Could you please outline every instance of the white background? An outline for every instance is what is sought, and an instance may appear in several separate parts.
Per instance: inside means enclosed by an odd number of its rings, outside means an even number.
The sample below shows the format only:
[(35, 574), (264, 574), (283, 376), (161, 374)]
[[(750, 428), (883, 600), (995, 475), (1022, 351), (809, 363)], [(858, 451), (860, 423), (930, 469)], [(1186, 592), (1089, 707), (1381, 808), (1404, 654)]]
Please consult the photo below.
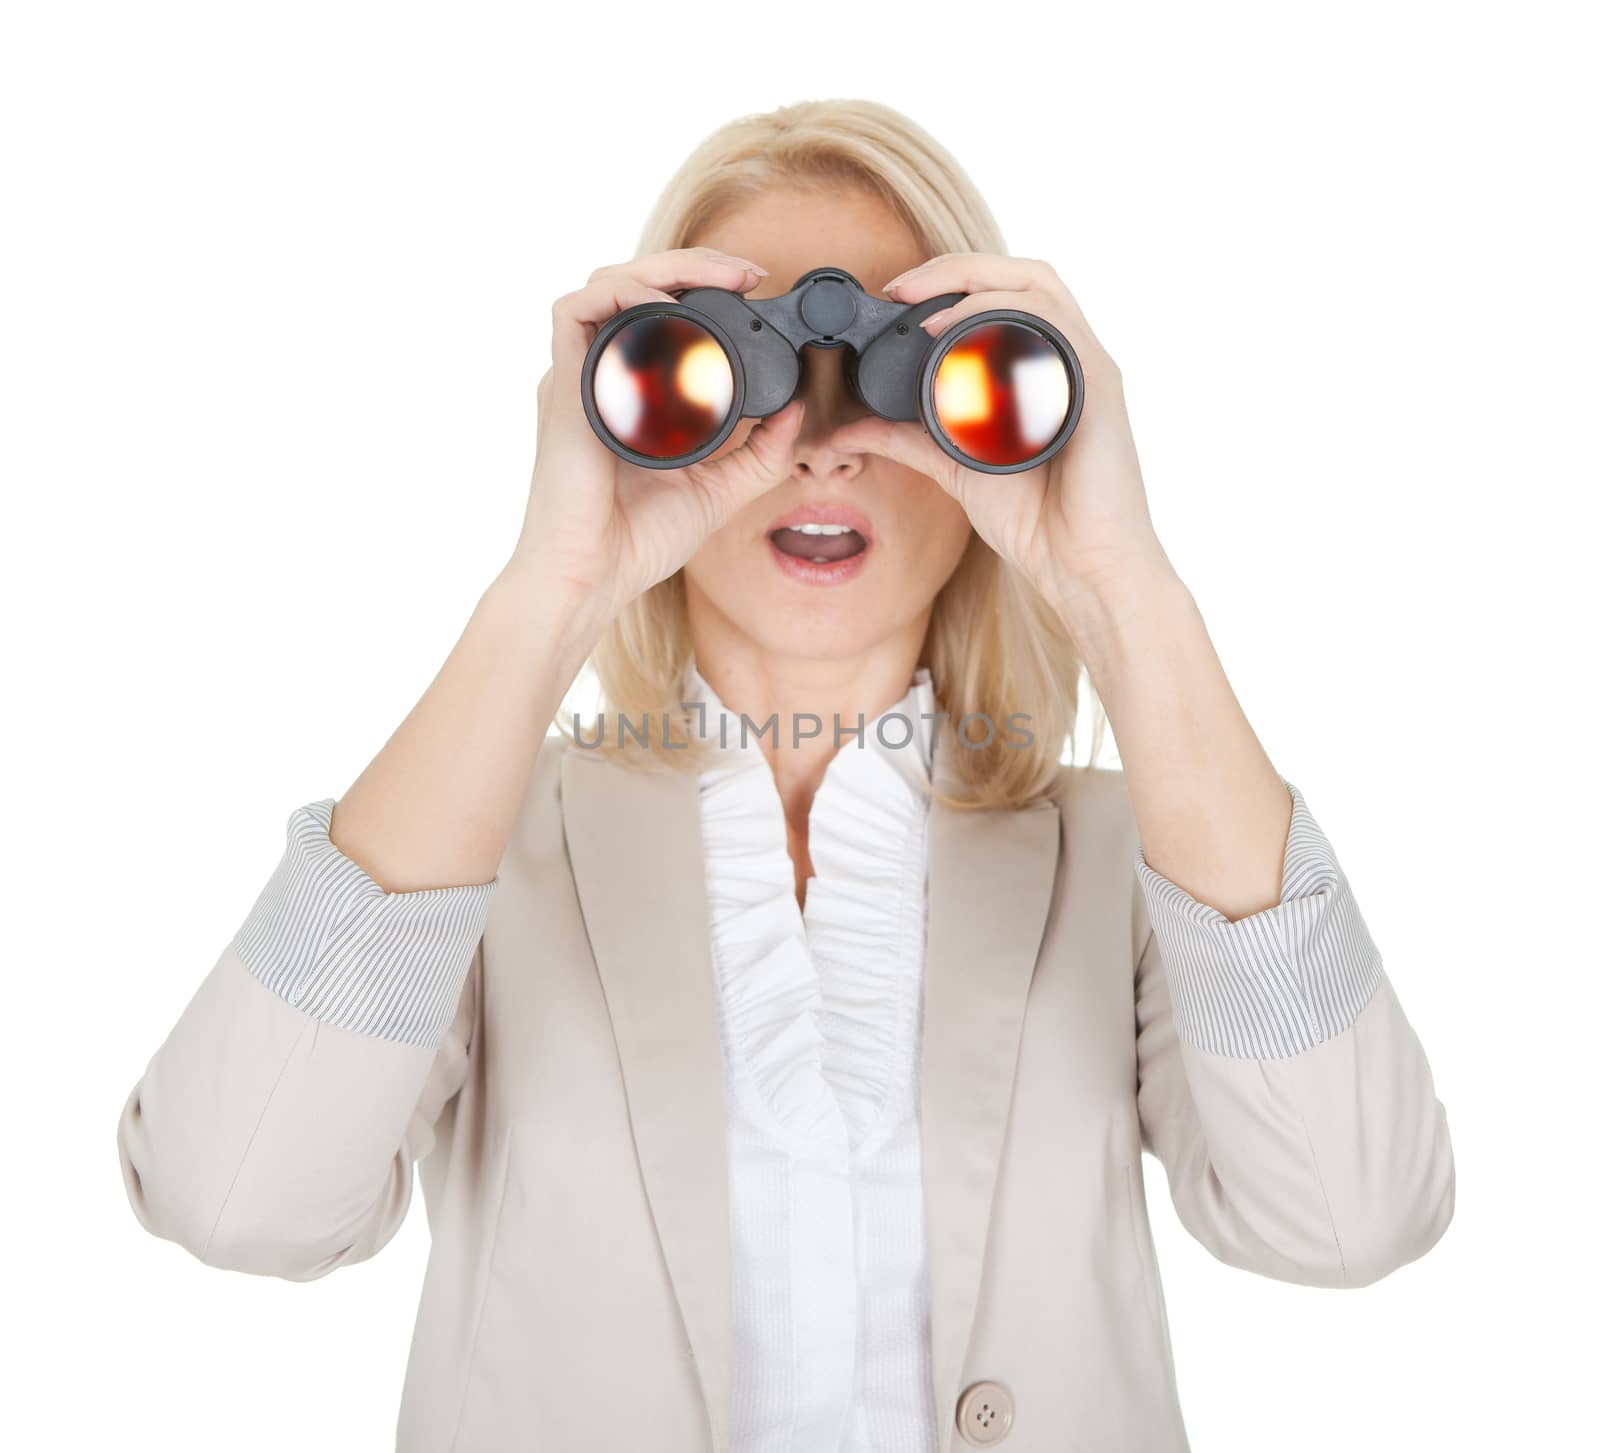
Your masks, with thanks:
[(931, 6), (446, 6), (150, 4), (12, 6), (0, 37), (3, 144), (3, 596), (7, 685), (5, 1293), (12, 1342), (0, 1440), (15, 1448), (388, 1448), (428, 1243), (420, 1206), (378, 1259), (305, 1286), (213, 1271), (140, 1230), (124, 1199), (113, 1135), (124, 1097), (276, 864), (291, 808), (345, 790), (425, 687), (520, 528), (551, 299), (630, 251), (654, 195), (689, 147), (727, 117), (809, 97), (865, 94), (904, 109), (956, 152), (988, 196), (1013, 252), (1051, 259), (1122, 367), (1156, 521), (1273, 763), (1300, 786), (1339, 852), (1449, 1108), (1460, 1175), (1456, 1221), (1433, 1253), (1370, 1289), (1342, 1293), (1283, 1286), (1217, 1265), (1176, 1224), (1154, 1161), (1150, 1195), (1187, 1418), (1196, 1450), (1566, 1448), (1592, 1438), (1595, 979), (1592, 718), (1595, 430), (1594, 54), (1575, 5)]

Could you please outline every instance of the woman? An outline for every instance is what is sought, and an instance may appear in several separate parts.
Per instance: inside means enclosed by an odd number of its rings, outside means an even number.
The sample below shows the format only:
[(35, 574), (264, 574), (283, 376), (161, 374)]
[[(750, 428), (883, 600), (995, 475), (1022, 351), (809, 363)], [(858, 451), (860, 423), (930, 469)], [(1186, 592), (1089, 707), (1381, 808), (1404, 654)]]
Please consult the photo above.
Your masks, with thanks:
[[(433, 1240), (400, 1414), (401, 1449), (908, 1450), (1186, 1447), (1140, 1176), (1142, 1149), (1162, 1159), (1182, 1223), (1224, 1262), (1325, 1287), (1366, 1284), (1427, 1251), (1451, 1218), (1455, 1177), (1444, 1111), (1338, 862), (1298, 790), (1275, 771), (1233, 697), (1196, 608), (1153, 532), (1117, 369), (1050, 265), (1006, 256), (992, 217), (955, 160), (901, 115), (872, 103), (816, 103), (736, 121), (705, 141), (665, 190), (634, 257), (556, 301), (532, 485), (522, 535), (426, 694), (347, 793), (293, 811), (283, 861), (125, 1104), (119, 1138), (130, 1202), (146, 1227), (218, 1266), (305, 1280), (374, 1255), (400, 1225), (419, 1163)], [(1068, 446), (1038, 469), (997, 479), (956, 468), (918, 426), (868, 416), (845, 388), (840, 351), (808, 348), (799, 397), (687, 470), (641, 471), (604, 449), (580, 409), (578, 374), (593, 329), (622, 307), (702, 284), (770, 297), (824, 263), (901, 302), (965, 292), (928, 332), (990, 306), (1024, 307), (1061, 327), (1084, 363), (1086, 409)], [(1062, 765), (1084, 668), (1115, 730), (1124, 769)], [(633, 735), (579, 720), (545, 735), (586, 659)]]

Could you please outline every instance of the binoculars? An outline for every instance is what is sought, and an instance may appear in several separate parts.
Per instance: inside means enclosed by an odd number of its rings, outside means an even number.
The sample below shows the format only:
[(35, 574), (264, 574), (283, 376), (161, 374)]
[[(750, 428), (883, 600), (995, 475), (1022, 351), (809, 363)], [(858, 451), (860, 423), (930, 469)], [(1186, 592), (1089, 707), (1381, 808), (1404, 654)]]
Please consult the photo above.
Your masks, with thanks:
[(676, 301), (653, 301), (624, 308), (599, 326), (580, 371), (583, 408), (594, 432), (616, 455), (646, 469), (679, 469), (707, 457), (725, 442), (742, 418), (762, 418), (777, 412), (797, 393), (802, 377), (801, 347), (845, 348), (844, 377), (852, 396), (874, 414), (890, 420), (919, 421), (947, 455), (974, 471), (1003, 475), (1037, 467), (1060, 450), (1076, 427), (1083, 404), (1083, 373), (1075, 352), (1058, 328), (1034, 314), (997, 308), (970, 315), (932, 338), (917, 324), (965, 295), (952, 292), (909, 305), (874, 297), (841, 267), (816, 267), (781, 296), (757, 300), (717, 287), (692, 287), (675, 295)]

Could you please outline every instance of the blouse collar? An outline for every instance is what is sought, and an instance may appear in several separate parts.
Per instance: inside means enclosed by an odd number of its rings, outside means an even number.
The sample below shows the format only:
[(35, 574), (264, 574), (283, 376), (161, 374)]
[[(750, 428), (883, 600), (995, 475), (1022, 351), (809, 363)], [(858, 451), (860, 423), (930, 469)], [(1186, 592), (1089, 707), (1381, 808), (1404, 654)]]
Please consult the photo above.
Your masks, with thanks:
[[(906, 782), (927, 787), (933, 772), (937, 707), (930, 669), (918, 666), (904, 695), (893, 705), (866, 722), (858, 734), (854, 720), (841, 719), (838, 729), (839, 752), (870, 752), (896, 770)], [(691, 714), (689, 728), (693, 736), (721, 743), (729, 759), (763, 760), (755, 730), (761, 723), (748, 721), (741, 732), (741, 714), (726, 707), (691, 657), (686, 674), (685, 702), (700, 702), (705, 710)], [(790, 722), (780, 722), (779, 731), (792, 730)], [(823, 733), (827, 736), (831, 724), (824, 722)]]

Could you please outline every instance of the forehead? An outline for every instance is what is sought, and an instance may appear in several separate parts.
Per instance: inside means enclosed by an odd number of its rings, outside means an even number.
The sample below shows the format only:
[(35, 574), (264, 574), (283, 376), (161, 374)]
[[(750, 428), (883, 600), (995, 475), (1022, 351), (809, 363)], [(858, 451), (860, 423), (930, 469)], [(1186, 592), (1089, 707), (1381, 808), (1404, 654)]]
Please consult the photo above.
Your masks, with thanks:
[(813, 268), (825, 265), (841, 267), (853, 274), (868, 290), (875, 290), (895, 275), (926, 260), (911, 230), (884, 199), (864, 187), (835, 183), (774, 187), (719, 214), (688, 241), (693, 245), (708, 245), (748, 259), (768, 269), (768, 275), (747, 296), (773, 296), (788, 290), (796, 278)]

